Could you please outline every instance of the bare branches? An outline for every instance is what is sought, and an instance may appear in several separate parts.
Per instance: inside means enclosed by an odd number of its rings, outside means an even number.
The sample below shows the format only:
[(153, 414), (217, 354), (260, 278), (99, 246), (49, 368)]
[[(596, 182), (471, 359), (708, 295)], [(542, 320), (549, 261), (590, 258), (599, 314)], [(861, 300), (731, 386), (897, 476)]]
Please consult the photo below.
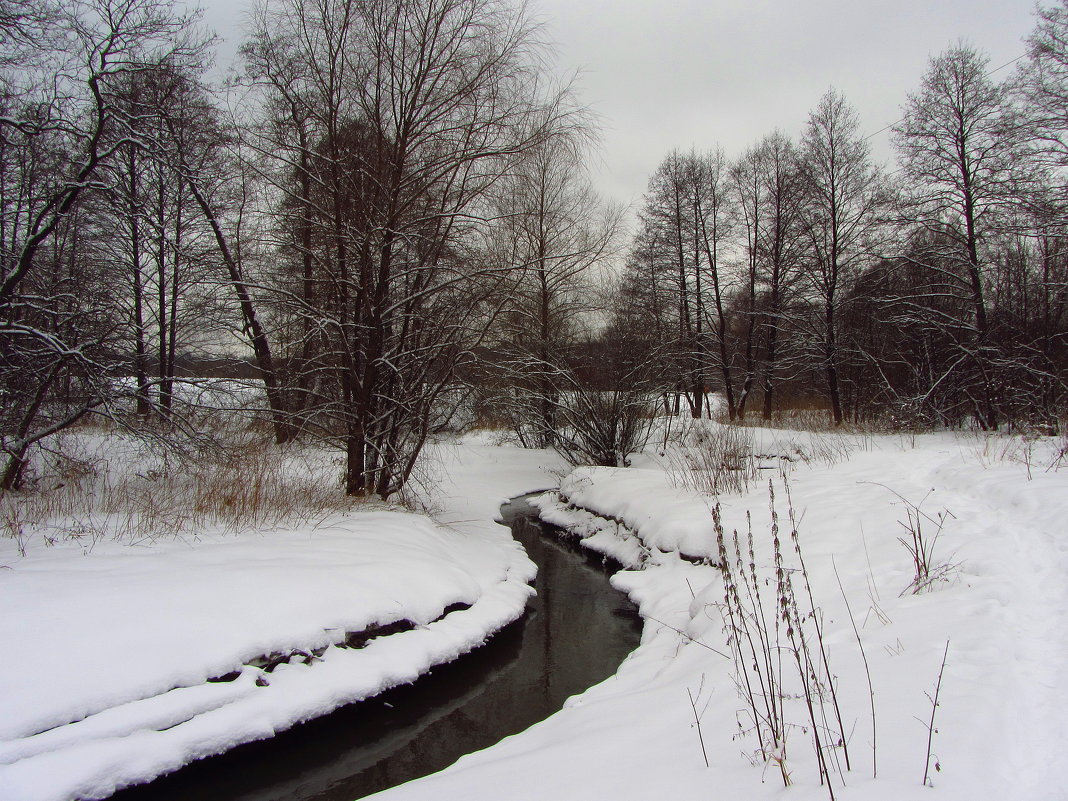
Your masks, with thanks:
[[(164, 0), (81, 0), (61, 6), (29, 1), (5, 5), (7, 34), (0, 43), (0, 282), (0, 380), (4, 395), (0, 435), (9, 458), (5, 471), (4, 488), (18, 487), (29, 444), (48, 436), (89, 414), (111, 409), (125, 392), (114, 385), (122, 372), (125, 295), (104, 254), (102, 200), (116, 189), (118, 164), (124, 155), (146, 146), (144, 109), (130, 102), (129, 88), (135, 77), (157, 71), (162, 60), (176, 66), (196, 61), (205, 44), (187, 33), (194, 16), (179, 14)], [(36, 52), (26, 51), (26, 38), (38, 37)]]
[[(922, 784), (928, 786), (931, 763), (933, 736), (937, 731), (935, 727), (935, 717), (937, 709), (941, 683), (948, 655), (949, 641), (947, 641), (937, 680), (934, 695), (930, 696), (931, 704), (931, 712), (929, 720), (924, 724), (927, 730), (927, 744), (925, 764), (925, 770)], [(936, 770), (942, 770), (937, 758), (934, 765)]]
[[(388, 495), (404, 485), (424, 442), (438, 424), (443, 401), (458, 393), (462, 375), (517, 282), (507, 271), (522, 272), (520, 264), (493, 261), (485, 252), (490, 222), (504, 218), (491, 199), (491, 189), (515, 180), (582, 116), (559, 92), (546, 91), (538, 55), (541, 45), (523, 11), (491, 0), (389, 0), (367, 3), (339, 0), (318, 4), (294, 0), (257, 17), (257, 30), (244, 51), (254, 89), (262, 93), (268, 118), (249, 140), (264, 159), (261, 172), (277, 190), (275, 241), (278, 265), (266, 282), (274, 287), (271, 309), (282, 338), (280, 353), (292, 369), (285, 391), (303, 429), (336, 441), (346, 451), (348, 492)], [(559, 259), (586, 252), (569, 244), (552, 256)]]

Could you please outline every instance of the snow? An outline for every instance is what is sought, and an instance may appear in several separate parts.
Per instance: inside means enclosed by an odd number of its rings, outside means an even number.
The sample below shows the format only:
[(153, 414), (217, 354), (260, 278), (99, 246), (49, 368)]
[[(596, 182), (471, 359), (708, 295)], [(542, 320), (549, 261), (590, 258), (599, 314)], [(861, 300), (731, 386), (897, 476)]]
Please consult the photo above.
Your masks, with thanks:
[[(452, 660), (522, 613), (536, 569), (505, 529), (493, 522), (503, 499), (554, 483), (541, 466), (555, 461), (545, 453), (489, 447), (475, 437), (462, 448), (440, 448), (433, 462), (453, 478), (438, 481), (436, 520), (379, 505), (301, 527), (240, 534), (202, 531), (193, 537), (95, 541), (90, 549), (74, 539), (32, 537), (29, 543), (0, 539), (0, 637), (8, 657), (0, 662), (0, 798), (24, 801), (104, 797), (127, 784), (143, 781), (239, 743), (267, 737), (294, 724), (415, 678), (436, 664)], [(403, 620), (416, 628), (373, 640), (359, 650), (341, 647), (347, 634)], [(291, 658), (268, 672), (249, 663), (272, 654)], [(234, 671), (235, 680), (210, 682)], [(454, 603), (468, 608), (443, 613)]]
[[(549, 453), (495, 445), (487, 434), (436, 446), (421, 483), (430, 518), (380, 506), (300, 527), (251, 534), (211, 533), (130, 544), (99, 542), (89, 553), (76, 542), (31, 543), (24, 558), (10, 539), (0, 542), (0, 601), (7, 611), (0, 625), (7, 656), (0, 669), (0, 798), (48, 801), (104, 795), (118, 785), (152, 776), (393, 685), (472, 648), (522, 609), (533, 567), (494, 519), (501, 501), (522, 492), (560, 486), (537, 501), (545, 518), (567, 526), (582, 543), (627, 565), (611, 581), (637, 603), (646, 622), (641, 645), (611, 678), (569, 701), (561, 712), (491, 748), (464, 757), (446, 771), (380, 793), (383, 800), (672, 798), (824, 799), (796, 677), (784, 679), (788, 733), (784, 760), (794, 784), (784, 791), (777, 767), (763, 763), (747, 724), (724, 631), (718, 545), (711, 512), (718, 502), (728, 547), (752, 527), (756, 568), (775, 596), (769, 480), (788, 568), (800, 567), (789, 536), (791, 505), (843, 715), (853, 769), (831, 772), (835, 798), (865, 800), (1063, 799), (1068, 718), (1062, 685), (1068, 666), (1068, 465), (1056, 461), (1057, 440), (968, 434), (852, 435), (750, 429), (754, 451), (769, 456), (743, 493), (699, 493), (666, 445), (632, 457), (633, 468), (565, 468)], [(327, 647), (319, 661), (292, 660), (269, 673), (245, 664), (258, 654), (328, 646), (349, 631), (404, 618), (417, 622), (416, 629), (374, 640), (361, 650)], [(941, 513), (944, 522), (934, 552), (942, 577), (920, 594), (909, 591), (914, 577), (902, 524), (918, 505), (930, 536)], [(933, 736), (930, 787), (922, 787), (931, 701), (948, 642)], [(874, 693), (876, 778), (872, 774), (873, 732), (865, 656)], [(703, 757), (690, 697), (695, 699), (709, 767)], [(242, 672), (233, 682), (204, 683), (235, 668)], [(454, 602), (473, 606), (437, 619)]]
[[(492, 799), (505, 784), (510, 798), (676, 798), (817, 799), (830, 797), (820, 785), (802, 700), (788, 698), (786, 762), (793, 784), (785, 793), (776, 766), (762, 764), (754, 737), (739, 731), (744, 707), (735, 686), (735, 672), (722, 626), (723, 584), (716, 567), (679, 557), (718, 557), (710, 509), (719, 501), (728, 539), (752, 520), (758, 568), (774, 588), (767, 480), (775, 484), (776, 506), (787, 544), (787, 484), (843, 713), (853, 770), (832, 769), (835, 797), (879, 801), (893, 799), (1063, 799), (1068, 728), (1062, 683), (1068, 663), (1066, 614), (1068, 561), (1068, 465), (1055, 464), (1056, 441), (968, 435), (857, 436), (754, 430), (754, 450), (791, 456), (765, 471), (742, 493), (715, 498), (692, 491), (655, 452), (633, 458), (637, 469), (577, 468), (539, 502), (544, 518), (569, 526), (585, 545), (617, 556), (632, 569), (617, 572), (612, 582), (636, 601), (647, 621), (642, 644), (609, 680), (573, 699), (562, 712), (488, 750), (469, 755), (440, 773), (375, 796), (395, 801), (447, 798)], [(927, 591), (913, 595), (910, 557), (899, 541), (909, 501), (932, 517), (947, 511), (934, 556), (947, 573)], [(931, 703), (946, 643), (950, 643), (935, 719), (929, 787), (922, 787)], [(872, 725), (867, 678), (843, 592), (868, 658), (875, 701), (877, 777), (872, 776)], [(688, 694), (695, 696), (710, 767), (705, 766)], [(821, 458), (797, 459), (798, 451)]]
[(640, 531), (640, 539), (645, 546), (663, 551), (675, 551), (691, 557), (713, 556), (715, 541), (710, 518), (711, 498), (693, 491), (671, 489), (671, 476), (660, 469), (580, 467), (571, 472), (560, 485), (559, 492), (561, 499), (578, 508), (592, 512), (601, 517), (616, 519), (630, 531)]

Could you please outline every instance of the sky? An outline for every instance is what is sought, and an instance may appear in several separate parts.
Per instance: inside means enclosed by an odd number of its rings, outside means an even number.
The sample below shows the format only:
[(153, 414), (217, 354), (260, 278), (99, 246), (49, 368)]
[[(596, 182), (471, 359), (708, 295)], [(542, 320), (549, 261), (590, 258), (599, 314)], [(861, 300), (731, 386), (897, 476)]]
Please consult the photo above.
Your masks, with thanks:
[[(578, 73), (577, 88), (581, 100), (597, 114), (602, 128), (601, 145), (593, 167), (595, 185), (607, 199), (636, 208), (652, 172), (671, 149), (722, 147), (733, 158), (776, 128), (796, 138), (822, 94), (833, 85), (856, 107), (877, 159), (890, 163), (893, 153), (888, 132), (876, 133), (898, 120), (908, 93), (917, 89), (929, 59), (961, 40), (988, 54), (992, 70), (1025, 54), (1024, 39), (1034, 26), (1034, 0), (655, 0), (530, 0), (530, 11), (543, 23), (545, 36), (556, 45), (557, 69), (563, 76)], [(213, 0), (204, 21), (226, 40), (219, 59), (224, 63), (238, 44), (246, 0)], [(1011, 65), (997, 73), (998, 78), (1011, 73)]]

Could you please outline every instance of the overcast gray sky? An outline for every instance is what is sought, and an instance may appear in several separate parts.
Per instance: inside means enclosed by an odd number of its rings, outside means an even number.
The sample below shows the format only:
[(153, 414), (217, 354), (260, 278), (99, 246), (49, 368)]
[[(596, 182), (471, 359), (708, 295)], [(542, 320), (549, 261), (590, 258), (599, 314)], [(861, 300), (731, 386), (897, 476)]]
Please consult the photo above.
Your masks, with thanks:
[[(896, 121), (908, 93), (916, 90), (929, 58), (961, 39), (990, 54), (993, 69), (1025, 53), (1024, 38), (1034, 25), (1032, 0), (529, 0), (531, 8), (557, 46), (560, 71), (581, 70), (578, 86), (581, 98), (595, 110), (603, 123), (603, 146), (595, 172), (598, 189), (611, 200), (637, 205), (652, 171), (671, 148), (710, 147), (718, 143), (733, 157), (776, 127), (796, 137), (822, 93), (832, 85), (844, 92), (859, 112), (864, 129), (871, 134)], [(205, 22), (228, 40), (223, 57), (239, 42), (244, 0), (215, 0), (207, 5)], [(871, 138), (876, 155), (887, 161), (892, 155), (887, 132)]]

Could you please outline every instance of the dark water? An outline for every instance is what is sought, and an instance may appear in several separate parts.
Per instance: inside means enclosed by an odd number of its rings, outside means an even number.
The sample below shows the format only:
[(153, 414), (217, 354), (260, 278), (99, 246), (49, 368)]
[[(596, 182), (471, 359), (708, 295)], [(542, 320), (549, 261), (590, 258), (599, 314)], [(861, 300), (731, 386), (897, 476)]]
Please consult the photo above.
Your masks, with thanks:
[(610, 587), (601, 563), (545, 533), (525, 500), (518, 499), (502, 507), (502, 516), (538, 566), (537, 596), (530, 601), (526, 615), (494, 636), (486, 645), (416, 681), (287, 731), (267, 741), (241, 746), (225, 754), (203, 760), (149, 784), (122, 791), (111, 798), (118, 801), (349, 801), (442, 769), (467, 753), (485, 748), (559, 711), (566, 699), (611, 675), (629, 652), (638, 646), (641, 628), (636, 609), (623, 595)]

